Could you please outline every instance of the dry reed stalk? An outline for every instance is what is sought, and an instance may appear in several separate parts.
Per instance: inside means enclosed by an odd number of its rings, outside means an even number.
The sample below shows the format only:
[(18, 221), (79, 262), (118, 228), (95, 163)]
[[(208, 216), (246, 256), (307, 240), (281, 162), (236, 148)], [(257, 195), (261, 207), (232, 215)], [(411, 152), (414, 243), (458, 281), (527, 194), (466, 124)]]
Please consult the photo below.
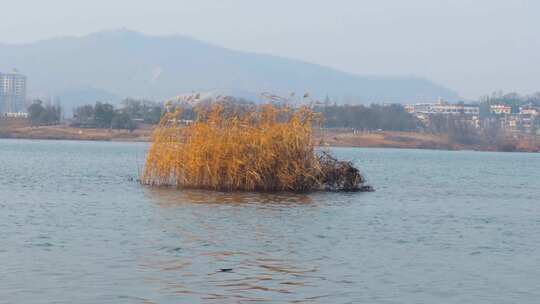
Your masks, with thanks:
[(154, 133), (141, 181), (145, 184), (160, 186), (173, 186), (183, 188), (196, 188), (226, 191), (291, 191), (300, 192), (336, 188), (333, 190), (360, 190), (364, 180), (351, 163), (338, 162), (327, 154), (316, 154), (313, 140), (313, 126), (320, 121), (320, 117), (306, 106), (295, 109), (286, 106), (278, 107), (270, 104), (241, 109), (227, 107), (224, 103), (215, 102), (208, 106), (196, 108), (197, 118), (192, 124), (187, 125), (181, 124), (182, 109), (178, 108), (164, 115)]

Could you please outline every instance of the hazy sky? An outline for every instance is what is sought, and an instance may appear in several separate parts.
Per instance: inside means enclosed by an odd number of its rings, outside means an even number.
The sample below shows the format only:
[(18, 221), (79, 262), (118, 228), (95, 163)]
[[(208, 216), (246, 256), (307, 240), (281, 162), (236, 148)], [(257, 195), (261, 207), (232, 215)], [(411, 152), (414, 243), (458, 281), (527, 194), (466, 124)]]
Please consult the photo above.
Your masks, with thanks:
[(540, 0), (374, 0), (370, 1), (358, 0), (169, 0), (83, 0), (0, 0), (0, 43), (22, 43), (59, 36), (85, 34), (105, 29), (127, 28), (151, 34), (184, 34), (230, 48), (296, 58), (360, 74), (395, 75), (414, 75), (426, 77), (456, 90), (467, 99), (497, 90), (527, 92), (540, 91)]

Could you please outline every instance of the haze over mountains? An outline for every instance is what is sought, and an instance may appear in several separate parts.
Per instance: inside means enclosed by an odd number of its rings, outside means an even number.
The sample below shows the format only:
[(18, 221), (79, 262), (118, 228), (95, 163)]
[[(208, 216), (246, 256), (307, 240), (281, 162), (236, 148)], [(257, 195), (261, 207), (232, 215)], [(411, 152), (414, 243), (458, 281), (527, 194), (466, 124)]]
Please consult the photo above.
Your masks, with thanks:
[(80, 37), (64, 37), (27, 44), (14, 45), (0, 44), (0, 71), (10, 71), (15, 68), (28, 77), (29, 96), (58, 96), (66, 107), (97, 101), (117, 102), (123, 97), (162, 99), (193, 91), (226, 93), (251, 98), (264, 91), (285, 95), (293, 91), (301, 93), (308, 91), (314, 96), (321, 99), (327, 95), (341, 101), (355, 101), (364, 103), (379, 102), (410, 102), (440, 98), (454, 100), (458, 98), (457, 93), (423, 78), (403, 76), (367, 76), (350, 74), (315, 64), (280, 57), (230, 50), (183, 36), (150, 36), (126, 30), (100, 32)]

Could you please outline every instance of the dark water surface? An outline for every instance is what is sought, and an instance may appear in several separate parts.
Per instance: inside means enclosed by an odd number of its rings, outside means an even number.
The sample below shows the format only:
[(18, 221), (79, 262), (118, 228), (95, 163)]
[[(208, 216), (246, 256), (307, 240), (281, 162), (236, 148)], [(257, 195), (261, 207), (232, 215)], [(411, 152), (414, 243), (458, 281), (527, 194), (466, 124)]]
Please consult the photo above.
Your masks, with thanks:
[(518, 154), (377, 149), (334, 149), (339, 157), (356, 161), (378, 192), (361, 194), (319, 193), (307, 195), (236, 194), (151, 189), (136, 184), (138, 165), (144, 157), (147, 144), (45, 141), (0, 140), (0, 303), (324, 303), (540, 303), (540, 154)]

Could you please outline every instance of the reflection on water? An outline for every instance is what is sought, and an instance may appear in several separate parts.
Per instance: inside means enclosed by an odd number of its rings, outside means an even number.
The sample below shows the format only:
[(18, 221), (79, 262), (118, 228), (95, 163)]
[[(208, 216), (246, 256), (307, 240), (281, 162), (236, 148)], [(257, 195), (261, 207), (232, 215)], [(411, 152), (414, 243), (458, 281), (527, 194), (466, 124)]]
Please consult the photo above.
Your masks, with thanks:
[(192, 189), (184, 189), (180, 190), (173, 188), (155, 188), (147, 187), (146, 191), (150, 197), (162, 207), (171, 207), (186, 203), (191, 204), (264, 204), (285, 205), (289, 206), (292, 204), (307, 204), (312, 203), (312, 199), (308, 194), (286, 193), (264, 193), (242, 192), (221, 192)]
[(279, 303), (537, 303), (540, 296), (540, 205), (537, 200), (540, 195), (540, 154), (517, 154), (400, 150), (334, 149), (341, 159), (358, 159), (363, 172), (367, 173), (378, 192), (369, 193), (254, 194), (147, 188), (133, 181), (137, 175), (137, 161), (147, 148), (147, 144), (81, 142), (0, 140), (0, 303)]
[(258, 301), (276, 301), (281, 294), (284, 299), (294, 299), (295, 303), (309, 302), (314, 303), (321, 299), (331, 296), (346, 296), (333, 290), (324, 291), (324, 287), (318, 294), (308, 293), (309, 297), (303, 296), (303, 289), (316, 289), (323, 285), (353, 283), (344, 279), (335, 280), (320, 271), (320, 264), (332, 259), (323, 252), (317, 253), (301, 245), (308, 240), (309, 233), (302, 238), (294, 238), (292, 234), (303, 235), (300, 226), (292, 226), (294, 231), (290, 231), (276, 221), (275, 216), (280, 213), (283, 219), (294, 222), (294, 214), (315, 208), (326, 196), (321, 194), (268, 193), (264, 194), (240, 192), (227, 193), (199, 190), (179, 190), (167, 188), (147, 188), (145, 192), (151, 200), (164, 209), (166, 221), (162, 222), (167, 231), (178, 240), (177, 245), (159, 247), (159, 254), (146, 257), (140, 265), (153, 271), (157, 275), (146, 278), (150, 281), (166, 287), (166, 291), (208, 301), (240, 303)]

